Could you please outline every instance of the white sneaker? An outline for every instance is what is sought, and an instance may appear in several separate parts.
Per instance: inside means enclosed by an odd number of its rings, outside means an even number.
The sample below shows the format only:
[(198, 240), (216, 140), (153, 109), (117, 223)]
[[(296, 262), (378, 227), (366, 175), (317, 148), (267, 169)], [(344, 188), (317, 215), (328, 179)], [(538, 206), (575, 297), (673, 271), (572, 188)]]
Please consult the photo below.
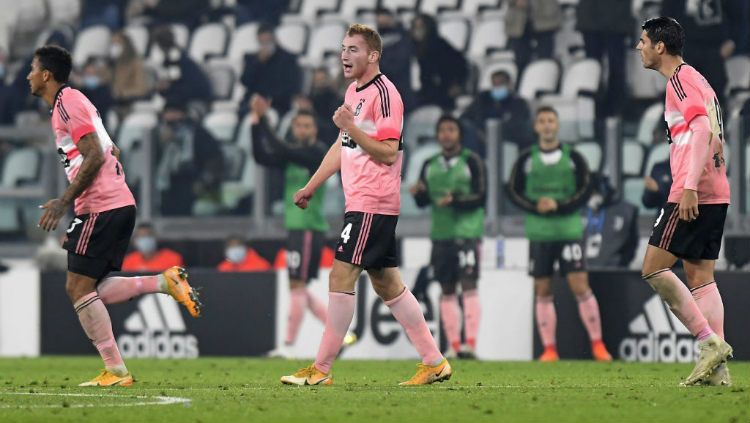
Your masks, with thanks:
[(704, 385), (713, 386), (731, 386), (732, 384), (731, 377), (726, 363), (721, 363), (703, 382)]
[(458, 353), (451, 347), (449, 347), (445, 352), (443, 355), (445, 359), (451, 359), (458, 358)]
[(466, 344), (464, 344), (458, 353), (458, 357), (462, 359), (476, 360), (477, 359), (475, 350), (470, 345)]
[(293, 357), (291, 352), (288, 346), (282, 345), (271, 351), (267, 352), (267, 357), (272, 358), (292, 359)]
[(700, 356), (692, 372), (681, 385), (686, 386), (693, 386), (706, 380), (717, 367), (731, 357), (733, 351), (731, 346), (715, 334), (713, 334), (705, 340), (699, 342)]

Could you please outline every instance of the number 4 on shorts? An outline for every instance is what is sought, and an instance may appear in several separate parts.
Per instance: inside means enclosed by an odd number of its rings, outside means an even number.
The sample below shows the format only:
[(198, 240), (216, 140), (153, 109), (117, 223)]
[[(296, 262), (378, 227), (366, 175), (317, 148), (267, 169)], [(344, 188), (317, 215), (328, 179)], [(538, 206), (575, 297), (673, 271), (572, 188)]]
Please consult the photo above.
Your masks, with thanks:
[(348, 243), (348, 241), (350, 238), (350, 234), (352, 227), (352, 223), (348, 223), (344, 228), (341, 234), (341, 239), (343, 240), (344, 244)]

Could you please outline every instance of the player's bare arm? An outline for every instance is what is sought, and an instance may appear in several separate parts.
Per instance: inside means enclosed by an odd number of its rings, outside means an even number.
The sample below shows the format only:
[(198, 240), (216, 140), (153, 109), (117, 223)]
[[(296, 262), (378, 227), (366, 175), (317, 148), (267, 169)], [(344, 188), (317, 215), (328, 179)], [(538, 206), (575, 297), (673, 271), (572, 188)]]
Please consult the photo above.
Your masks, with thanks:
[(708, 117), (704, 115), (700, 115), (691, 120), (689, 124), (690, 129), (693, 133), (693, 138), (697, 141), (690, 148), (688, 172), (679, 206), (679, 218), (686, 221), (691, 221), (697, 218), (699, 214), (698, 207), (699, 202), (697, 189), (698, 183), (704, 171), (705, 164), (709, 160), (711, 151), (713, 135)]
[(349, 105), (344, 104), (337, 109), (333, 116), (333, 120), (337, 127), (347, 132), (352, 139), (375, 160), (379, 162), (390, 166), (396, 162), (398, 158), (399, 141), (395, 139), (390, 139), (378, 141), (371, 138), (354, 123), (354, 113)]
[(92, 184), (105, 160), (97, 135), (92, 132), (82, 137), (78, 142), (77, 147), (83, 158), (79, 171), (75, 179), (71, 183), (60, 199), (51, 199), (39, 207), (45, 210), (39, 222), (39, 227), (46, 231), (51, 231), (56, 229), (60, 220), (71, 203)]
[(341, 166), (341, 139), (339, 138), (329, 149), (317, 170), (311, 177), (307, 184), (294, 195), (294, 204), (305, 210), (309, 201), (317, 190), (327, 179), (340, 170)]

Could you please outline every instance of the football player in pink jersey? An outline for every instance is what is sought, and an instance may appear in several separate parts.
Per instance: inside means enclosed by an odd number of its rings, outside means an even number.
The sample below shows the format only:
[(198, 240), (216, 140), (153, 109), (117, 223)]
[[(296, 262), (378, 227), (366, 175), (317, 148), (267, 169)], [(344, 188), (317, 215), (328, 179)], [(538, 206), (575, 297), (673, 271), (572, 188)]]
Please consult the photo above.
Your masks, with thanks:
[[(732, 356), (732, 348), (724, 339), (723, 327), (724, 309), (714, 276), (715, 262), (719, 254), (730, 194), (723, 152), (724, 143), (721, 111), (716, 95), (701, 73), (681, 59), (685, 37), (682, 26), (672, 18), (660, 17), (645, 21), (638, 47), (644, 67), (657, 71), (667, 78), (665, 111), (670, 147), (670, 162), (673, 181), (667, 203), (661, 211), (654, 226), (644, 260), (642, 272), (643, 277), (669, 306), (671, 310), (698, 340), (700, 354), (694, 370), (684, 381), (683, 385), (731, 385), (726, 360)], [(687, 286), (670, 270), (679, 257), (683, 260), (687, 281)]]
[(105, 305), (123, 302), (145, 293), (160, 292), (169, 294), (186, 307), (195, 318), (200, 314), (200, 303), (195, 292), (188, 283), (186, 270), (174, 266), (160, 275), (129, 277), (105, 277), (111, 270), (120, 270), (134, 226), (136, 214), (135, 201), (125, 181), (125, 175), (119, 160), (119, 151), (109, 137), (96, 108), (81, 92), (67, 85), (72, 63), (70, 53), (59, 46), (45, 46), (36, 50), (27, 79), (33, 95), (41, 98), (51, 107), (50, 114), (58, 152), (70, 184), (61, 197), (48, 201), (39, 207), (44, 210), (38, 226), (47, 231), (54, 231), (70, 206), (74, 206), (75, 216), (68, 228), (63, 246), (68, 252), (68, 265), (66, 290), (86, 334), (101, 355), (106, 369), (97, 377), (78, 386), (129, 386), (134, 382), (124, 363), (114, 337), (110, 318)]
[(339, 139), (332, 145), (318, 169), (303, 188), (298, 191), (293, 201), (300, 207), (305, 208), (317, 189), (333, 174), (340, 170), (346, 205), (344, 222), (329, 280), (329, 302), (326, 326), (315, 362), (293, 374), (281, 378), (281, 383), (297, 385), (329, 385), (333, 383), (331, 369), (353, 317), (355, 305), (355, 284), (363, 270), (367, 271), (373, 287), (405, 330), (422, 359), (414, 376), (400, 385), (423, 385), (450, 379), (453, 370), (440, 352), (425, 321), (420, 305), (409, 289), (405, 287), (398, 272), (395, 230), (400, 209), (400, 186), (403, 155), (401, 137), (403, 122), (403, 104), (397, 89), (388, 78), (379, 72), (379, 61), (382, 54), (382, 39), (374, 29), (362, 24), (354, 24), (349, 27), (342, 44), (341, 58), (344, 76), (354, 80), (347, 89), (344, 104), (334, 112), (333, 121), (340, 130)]

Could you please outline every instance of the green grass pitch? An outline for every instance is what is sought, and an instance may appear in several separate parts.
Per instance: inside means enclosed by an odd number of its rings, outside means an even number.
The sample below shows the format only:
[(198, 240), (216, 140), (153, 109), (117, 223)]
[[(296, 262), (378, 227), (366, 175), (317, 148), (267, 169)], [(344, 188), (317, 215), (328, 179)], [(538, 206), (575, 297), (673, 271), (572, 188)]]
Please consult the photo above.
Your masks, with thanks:
[(93, 357), (47, 357), (38, 359), (0, 359), (0, 422), (169, 422), (192, 423), (219, 422), (432, 422), (634, 422), (641, 421), (750, 423), (750, 363), (730, 362), (734, 387), (679, 387), (678, 382), (691, 371), (691, 364), (642, 364), (571, 361), (551, 363), (453, 361), (454, 376), (450, 381), (432, 386), (404, 388), (396, 384), (412, 375), (416, 363), (405, 361), (338, 361), (334, 369), (334, 387), (288, 387), (278, 383), (279, 377), (303, 366), (309, 362), (260, 359), (134, 360), (127, 363), (138, 381), (132, 388), (76, 388), (77, 383), (96, 375), (100, 360)]

